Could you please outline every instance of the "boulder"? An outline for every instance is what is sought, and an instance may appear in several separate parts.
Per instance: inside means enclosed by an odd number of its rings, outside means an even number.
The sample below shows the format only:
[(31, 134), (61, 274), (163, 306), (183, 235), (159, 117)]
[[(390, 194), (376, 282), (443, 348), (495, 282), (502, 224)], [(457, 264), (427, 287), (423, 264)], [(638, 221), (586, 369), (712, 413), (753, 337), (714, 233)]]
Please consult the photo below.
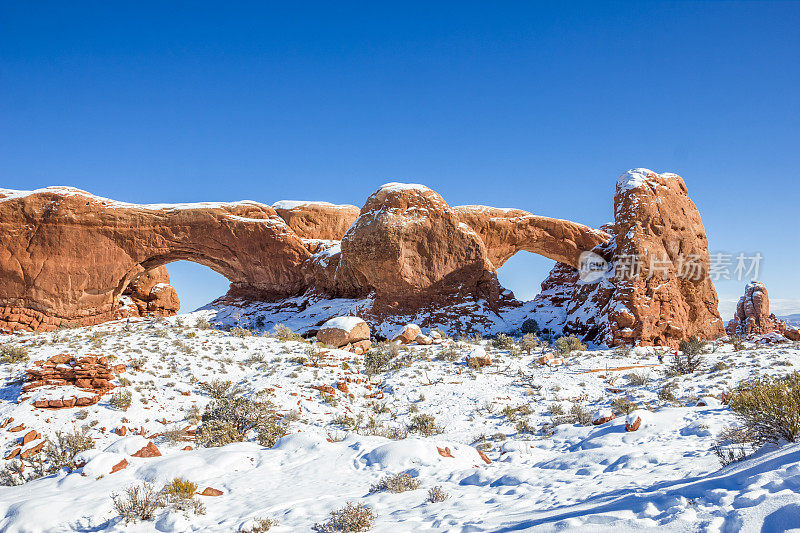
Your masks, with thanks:
[(490, 357), (482, 346), (475, 346), (466, 357), (466, 361), (469, 367), (480, 367), (489, 366), (493, 363)]
[(417, 337), (421, 336), (421, 330), (419, 326), (415, 324), (407, 324), (396, 331), (392, 337), (392, 342), (398, 342), (402, 344), (409, 344), (416, 341)]
[(147, 445), (130, 455), (133, 457), (143, 458), (147, 458), (158, 457), (162, 455), (159, 449), (152, 442), (148, 442)]
[(223, 491), (220, 490), (212, 487), (205, 487), (202, 492), (198, 493), (199, 495), (204, 496), (210, 496), (214, 497), (223, 495)]
[(614, 414), (610, 409), (606, 408), (602, 408), (595, 412), (592, 418), (592, 425), (600, 425), (608, 422), (616, 418)]
[(318, 341), (333, 347), (338, 348), (370, 339), (370, 329), (367, 323), (359, 317), (347, 316), (330, 319), (321, 326), (316, 335)]
[(628, 414), (626, 418), (625, 429), (627, 432), (631, 432), (636, 431), (640, 428), (642, 422), (642, 418), (638, 412), (635, 411)]

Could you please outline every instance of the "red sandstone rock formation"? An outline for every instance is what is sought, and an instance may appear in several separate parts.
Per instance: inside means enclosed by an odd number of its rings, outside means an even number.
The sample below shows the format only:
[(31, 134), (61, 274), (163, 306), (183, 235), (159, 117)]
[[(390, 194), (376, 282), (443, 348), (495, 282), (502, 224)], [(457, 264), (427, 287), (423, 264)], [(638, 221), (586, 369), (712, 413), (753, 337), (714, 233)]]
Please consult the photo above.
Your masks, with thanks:
[[(26, 383), (22, 388), (22, 393), (27, 393), (35, 389), (51, 386), (58, 387), (53, 391), (48, 393), (48, 398), (37, 399), (33, 403), (34, 407), (55, 409), (87, 406), (97, 403), (103, 395), (115, 387), (111, 381), (114, 377), (114, 373), (119, 373), (125, 371), (125, 365), (112, 366), (106, 357), (87, 356), (77, 359), (64, 354), (51, 357), (44, 361), (37, 361), (33, 364), (38, 368), (26, 369)], [(89, 394), (82, 394), (60, 393), (59, 388), (68, 386), (76, 387)]]
[[(170, 279), (166, 267), (162, 265), (144, 272), (132, 280), (128, 286), (123, 292), (123, 296), (129, 296), (136, 308), (136, 314), (144, 316), (150, 313), (162, 316), (174, 316), (180, 308), (180, 301), (174, 288), (170, 284)], [(130, 310), (132, 315), (134, 310)]]
[(611, 241), (597, 246), (592, 252), (610, 261), (608, 272), (595, 282), (583, 283), (576, 269), (563, 264), (556, 265), (542, 285), (543, 291), (534, 301), (534, 309), (546, 310), (552, 308), (565, 310), (566, 319), (554, 319), (553, 329), (576, 334), (591, 342), (610, 345), (629, 344), (677, 346), (680, 340), (693, 335), (707, 339), (716, 338), (724, 334), (723, 324), (717, 309), (718, 297), (708, 274), (709, 263), (708, 242), (698, 210), (690, 198), (683, 179), (675, 174), (658, 174), (646, 169), (636, 169), (623, 174), (618, 181), (615, 197), (615, 223), (607, 228), (612, 235)]
[[(363, 299), (359, 313), (373, 328), (390, 318), (417, 320), (424, 328), (451, 323), (458, 334), (498, 326), (495, 317), (522, 305), (497, 282), (496, 269), (518, 250), (527, 250), (559, 261), (530, 310), (537, 313), (553, 310), (546, 326), (556, 332), (575, 333), (596, 344), (675, 344), (686, 336), (714, 337), (723, 332), (714, 289), (708, 277), (708, 249), (702, 224), (681, 177), (639, 169), (625, 174), (617, 184), (614, 225), (598, 230), (568, 221), (540, 217), (524, 211), (472, 206), (450, 207), (439, 194), (421, 185), (386, 184), (370, 196), (362, 209), (319, 202), (277, 202), (274, 207), (249, 201), (226, 204), (133, 205), (100, 198), (72, 188), (54, 187), (31, 192), (0, 190), (0, 330), (50, 330), (64, 323), (85, 325), (130, 315), (174, 313), (180, 305), (162, 265), (182, 258), (209, 266), (232, 281), (226, 300), (251, 299), (277, 302), (282, 309), (302, 308), (323, 298)], [(636, 257), (644, 275), (629, 280), (604, 277), (598, 283), (582, 283), (577, 271), (583, 253), (589, 250), (620, 268), (619, 256)], [(697, 279), (680, 276), (682, 257), (697, 257)], [(654, 260), (658, 260), (658, 276), (649, 276)]]
[(382, 299), (404, 299), (421, 295), (429, 296), (441, 292), (456, 292), (460, 286), (475, 287), (485, 271), (493, 268), (487, 261), (485, 245), (476, 232), (461, 222), (455, 212), (439, 194), (424, 186), (391, 183), (383, 186), (368, 198), (359, 217), (348, 230), (341, 242), (342, 254)]
[(800, 340), (800, 335), (796, 329), (788, 327), (784, 321), (778, 320), (776, 316), (770, 313), (768, 292), (766, 287), (763, 283), (755, 281), (746, 285), (744, 294), (737, 303), (737, 307), (734, 317), (727, 325), (727, 332), (731, 335), (761, 335), (776, 332), (792, 340)]

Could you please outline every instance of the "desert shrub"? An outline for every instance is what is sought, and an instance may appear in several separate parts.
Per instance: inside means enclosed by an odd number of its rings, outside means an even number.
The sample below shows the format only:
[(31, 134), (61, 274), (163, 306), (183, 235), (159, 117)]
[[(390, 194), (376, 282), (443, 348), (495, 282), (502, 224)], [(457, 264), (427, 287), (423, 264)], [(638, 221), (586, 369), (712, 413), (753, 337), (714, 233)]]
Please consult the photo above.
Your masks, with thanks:
[(220, 447), (235, 442), (240, 442), (244, 440), (244, 435), (236, 429), (235, 425), (229, 422), (218, 420), (210, 420), (201, 424), (196, 431), (196, 441), (200, 446), (209, 447)]
[(428, 490), (426, 501), (430, 503), (437, 503), (445, 501), (451, 496), (440, 486), (434, 486)]
[(492, 345), (496, 348), (505, 350), (509, 350), (515, 347), (516, 343), (514, 339), (510, 336), (506, 334), (502, 333), (498, 333), (492, 341)]
[(302, 340), (302, 336), (294, 332), (289, 328), (282, 324), (277, 324), (272, 328), (271, 336), (278, 339), (282, 341), (295, 341)]
[(395, 343), (382, 342), (377, 344), (364, 355), (364, 361), (365, 371), (368, 376), (372, 376), (388, 370), (390, 362), (399, 355), (399, 348)]
[(563, 406), (560, 402), (554, 402), (556, 403), (552, 403), (548, 408), (548, 412), (552, 415), (555, 416), (559, 416), (564, 414), (565, 412)]
[(528, 354), (529, 354), (541, 345), (539, 338), (533, 333), (527, 333), (522, 336), (520, 343), (520, 348)]
[(527, 420), (523, 419), (518, 421), (515, 425), (515, 429), (518, 433), (523, 434), (527, 433), (531, 434), (535, 433), (535, 427), (530, 424)]
[(668, 369), (668, 375), (681, 375), (694, 372), (700, 369), (705, 361), (701, 355), (705, 349), (706, 343), (695, 336), (692, 336), (687, 339), (682, 340), (679, 345), (679, 354), (674, 357)]
[(25, 462), (19, 461), (13, 461), (0, 470), (0, 485), (18, 485), (48, 475), (56, 473), (63, 468), (70, 470), (76, 469), (75, 458), (81, 452), (94, 448), (94, 441), (86, 435), (86, 430), (80, 431), (67, 432), (57, 431), (53, 440), (48, 439), (41, 453), (34, 456)]
[(202, 422), (196, 432), (196, 439), (199, 444), (208, 447), (216, 447), (243, 440), (247, 432), (255, 429), (258, 434), (257, 439), (261, 445), (271, 447), (282, 436), (286, 433), (285, 427), (276, 411), (274, 404), (270, 400), (255, 401), (239, 396), (232, 397), (228, 396), (215, 400), (208, 404), (201, 418)]
[(540, 329), (537, 323), (534, 319), (526, 319), (523, 323), (521, 327), (521, 332), (524, 334), (530, 334), (537, 335), (540, 333)]
[(17, 363), (21, 363), (29, 361), (29, 355), (27, 349), (21, 346), (14, 346), (4, 345), (0, 347), (0, 363), (7, 363), (12, 364)]
[(207, 318), (203, 317), (198, 317), (196, 321), (195, 322), (195, 327), (198, 329), (203, 330), (207, 330), (211, 329), (211, 326)]
[(210, 382), (199, 383), (199, 388), (207, 393), (212, 398), (218, 400), (227, 397), (232, 397), (241, 395), (244, 391), (239, 387), (234, 385), (230, 380), (215, 379)]
[(128, 367), (136, 371), (142, 371), (147, 361), (147, 357), (141, 356), (143, 357), (135, 358), (131, 359), (128, 364)]
[(630, 384), (636, 386), (642, 386), (647, 384), (650, 380), (650, 376), (649, 372), (644, 372), (640, 373), (630, 373), (625, 376)]
[(676, 396), (675, 398), (674, 392), (677, 388), (676, 384), (671, 382), (665, 384), (659, 391), (657, 395), (659, 399), (663, 401), (672, 402), (676, 401)]
[(65, 432), (57, 431), (53, 439), (48, 441), (43, 450), (45, 458), (48, 461), (50, 472), (56, 472), (62, 468), (75, 469), (74, 459), (80, 453), (94, 448), (95, 444), (92, 438), (86, 435), (86, 431), (79, 431)]
[(582, 425), (590, 425), (592, 421), (592, 413), (579, 404), (573, 404), (570, 409), (569, 413), (567, 416), (570, 423), (576, 423)]
[(308, 362), (314, 367), (318, 367), (323, 360), (325, 355), (323, 351), (319, 347), (314, 345), (310, 345), (303, 350), (307, 357)]
[(754, 441), (753, 434), (747, 428), (741, 427), (730, 427), (722, 430), (712, 446), (712, 450), (717, 457), (723, 467), (729, 464), (743, 460), (748, 457), (748, 452), (752, 450)]
[(459, 359), (459, 354), (457, 349), (453, 346), (449, 346), (442, 349), (437, 355), (435, 359), (450, 362), (454, 362)]
[(374, 484), (370, 488), (370, 493), (382, 492), (401, 493), (407, 491), (419, 489), (421, 482), (407, 473), (400, 473), (386, 476)]
[(628, 414), (638, 409), (638, 405), (628, 397), (619, 397), (612, 400), (611, 404), (612, 408), (615, 412), (621, 413)]
[(115, 409), (122, 410), (127, 410), (130, 406), (132, 402), (132, 395), (130, 391), (126, 390), (120, 390), (112, 395), (109, 399), (109, 405)]
[(368, 531), (373, 527), (376, 514), (372, 508), (363, 504), (356, 504), (352, 502), (347, 502), (345, 506), (331, 512), (327, 521), (322, 524), (317, 523), (311, 528), (318, 533), (332, 533), (337, 532), (356, 533)]
[(164, 505), (162, 494), (156, 490), (151, 482), (145, 482), (140, 485), (133, 485), (126, 488), (122, 494), (116, 493), (111, 494), (113, 505), (116, 511), (126, 524), (150, 520), (154, 517), (158, 509)]
[(174, 499), (191, 499), (194, 495), (198, 488), (197, 484), (181, 477), (175, 477), (173, 480), (166, 484), (162, 491), (167, 498)]
[(278, 522), (272, 519), (268, 518), (259, 517), (254, 519), (249, 527), (243, 528), (238, 531), (241, 533), (264, 533), (268, 532), (271, 528), (278, 525)]
[(234, 326), (229, 330), (232, 335), (239, 338), (243, 338), (252, 336), (252, 332), (250, 330), (240, 326)]
[(558, 356), (563, 357), (568, 355), (575, 351), (584, 351), (588, 348), (578, 338), (573, 335), (558, 338), (554, 343), (553, 346), (554, 351)]
[(726, 370), (730, 368), (730, 365), (729, 365), (723, 361), (717, 361), (710, 369), (711, 372), (718, 372)]
[(168, 444), (174, 445), (185, 441), (190, 440), (190, 438), (185, 428), (178, 427), (173, 429), (168, 429), (161, 432), (161, 435), (165, 440)]
[(622, 344), (616, 347), (615, 347), (613, 352), (615, 356), (625, 357), (630, 356), (632, 352), (632, 347), (625, 344)]
[(764, 377), (741, 385), (731, 394), (728, 404), (745, 428), (752, 436), (754, 443), (758, 445), (769, 442), (778, 443), (783, 441), (794, 442), (800, 440), (800, 373), (796, 372), (783, 378)]
[(413, 417), (411, 422), (408, 426), (408, 431), (418, 433), (427, 436), (442, 432), (442, 428), (437, 425), (435, 419), (432, 415), (424, 414), (418, 414)]

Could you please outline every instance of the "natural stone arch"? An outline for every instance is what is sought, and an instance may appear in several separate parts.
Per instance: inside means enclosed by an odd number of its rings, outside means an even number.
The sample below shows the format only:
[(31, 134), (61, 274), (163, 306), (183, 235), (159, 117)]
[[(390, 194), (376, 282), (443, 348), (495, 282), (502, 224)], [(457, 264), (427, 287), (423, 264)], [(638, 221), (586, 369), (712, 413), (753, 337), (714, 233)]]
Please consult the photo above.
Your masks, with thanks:
[(598, 245), (609, 241), (610, 235), (600, 230), (575, 222), (535, 215), (523, 210), (498, 208), (479, 205), (466, 205), (453, 207), (460, 220), (465, 223), (480, 235), (486, 247), (488, 257), (495, 269), (499, 268), (512, 256), (522, 250), (543, 256), (577, 269), (579, 265), (579, 258), (582, 252), (589, 251)]
[(267, 299), (303, 293), (307, 286), (300, 264), (311, 256), (307, 246), (270, 206), (252, 202), (163, 205), (136, 205), (112, 201), (72, 188), (54, 187), (32, 192), (5, 191), (0, 201), (0, 304), (9, 329), (50, 329), (62, 323), (93, 324), (115, 317), (120, 296), (130, 281), (143, 272), (176, 260), (185, 259), (209, 266), (231, 281), (232, 293)]

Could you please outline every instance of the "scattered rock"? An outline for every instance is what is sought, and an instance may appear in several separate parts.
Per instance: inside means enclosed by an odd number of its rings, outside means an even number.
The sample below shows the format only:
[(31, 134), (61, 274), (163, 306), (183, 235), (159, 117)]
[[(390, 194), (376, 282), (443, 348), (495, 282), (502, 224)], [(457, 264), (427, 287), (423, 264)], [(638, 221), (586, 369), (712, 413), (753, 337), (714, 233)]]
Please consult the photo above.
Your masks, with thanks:
[(220, 490), (215, 488), (210, 487), (206, 487), (203, 491), (199, 493), (199, 495), (204, 496), (221, 496), (224, 492)]
[[(355, 344), (365, 341), (369, 342), (370, 338), (370, 331), (369, 327), (365, 321), (358, 317), (347, 316), (343, 317), (338, 317), (328, 320), (321, 326), (316, 335), (317, 341), (336, 348), (340, 348), (350, 344), (352, 349)], [(363, 349), (363, 343), (358, 346)]]
[(133, 457), (142, 458), (146, 458), (157, 457), (162, 455), (158, 448), (150, 441), (147, 445), (131, 455)]
[(493, 363), (490, 357), (482, 346), (475, 346), (470, 352), (467, 356), (466, 359), (468, 366), (475, 367), (475, 366), (480, 367), (489, 366)]
[(114, 465), (111, 469), (110, 473), (112, 474), (121, 470), (127, 468), (128, 464), (129, 464), (127, 460), (123, 458), (120, 462)]
[(415, 324), (407, 324), (396, 331), (392, 338), (392, 342), (398, 342), (402, 344), (409, 344), (416, 341), (417, 337), (421, 335), (421, 330), (419, 326)]
[(614, 414), (611, 410), (606, 408), (607, 409), (601, 409), (595, 412), (592, 418), (592, 425), (600, 425), (610, 421), (616, 418)]
[(625, 428), (627, 432), (631, 432), (636, 431), (640, 428), (642, 421), (641, 416), (635, 411), (627, 414)]

